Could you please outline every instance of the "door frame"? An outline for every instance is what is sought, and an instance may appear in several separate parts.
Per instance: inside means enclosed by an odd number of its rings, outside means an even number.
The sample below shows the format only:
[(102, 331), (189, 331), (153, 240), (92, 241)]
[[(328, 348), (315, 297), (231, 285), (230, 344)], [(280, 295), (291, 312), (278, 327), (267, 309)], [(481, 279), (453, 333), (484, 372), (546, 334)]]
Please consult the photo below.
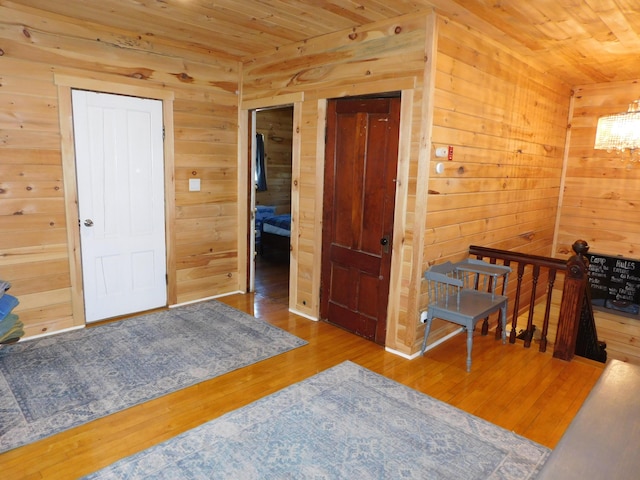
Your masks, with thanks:
[[(299, 188), (294, 188), (293, 179), (298, 177), (297, 173), (300, 168), (300, 129), (295, 126), (300, 124), (303, 95), (300, 93), (242, 102), (238, 112), (238, 122), (239, 126), (238, 141), (239, 145), (238, 152), (238, 223), (239, 227), (238, 242), (238, 264), (239, 279), (238, 286), (240, 291), (245, 292), (253, 291), (255, 287), (253, 256), (255, 249), (255, 244), (250, 238), (253, 232), (250, 226), (255, 225), (254, 220), (250, 218), (252, 207), (255, 201), (255, 192), (250, 191), (254, 183), (252, 179), (255, 169), (255, 137), (256, 129), (255, 110), (293, 107), (292, 158), (292, 176), (291, 209), (292, 216), (291, 231), (291, 249), (289, 271), (289, 310), (296, 313), (295, 304), (296, 279), (298, 274), (297, 254), (298, 230), (296, 219), (299, 209)], [(299, 313), (303, 316), (311, 318), (307, 315)], [(246, 251), (246, 255), (240, 254)]]
[[(255, 292), (255, 260), (257, 253), (255, 241), (255, 217), (256, 201), (257, 195), (255, 185), (255, 176), (257, 168), (257, 150), (256, 139), (258, 127), (258, 115), (262, 112), (273, 110), (277, 110), (292, 109), (292, 114), (296, 107), (292, 104), (270, 106), (272, 107), (251, 109), (248, 113), (249, 117), (249, 159), (248, 161), (249, 169), (247, 180), (248, 186), (247, 185), (249, 198), (247, 215), (248, 219), (248, 234), (247, 238), (248, 252), (247, 262), (248, 266), (247, 273), (248, 277), (247, 292)], [(293, 200), (293, 178), (289, 188), (289, 192), (291, 200), (290, 205)], [(292, 160), (291, 165), (293, 174), (293, 139), (291, 148), (292, 152)], [(295, 132), (293, 128), (292, 133), (292, 140)]]
[[(255, 203), (256, 195), (255, 188), (256, 156), (256, 145), (255, 138), (257, 130), (256, 125), (256, 117), (257, 109), (253, 109), (248, 112), (248, 148), (249, 152), (248, 166), (248, 176), (246, 178), (247, 183), (248, 201), (246, 214), (248, 223), (246, 236), (247, 240), (247, 285), (245, 289), (246, 292), (255, 292), (255, 258), (256, 254), (255, 237)], [(239, 174), (239, 181), (242, 178)]]
[[(415, 102), (414, 83), (395, 80), (388, 84), (389, 89), (371, 88), (367, 85), (361, 85), (340, 92), (341, 96), (327, 96), (318, 100), (318, 139), (325, 130), (328, 98), (338, 98), (364, 96), (384, 96), (385, 92), (399, 91), (401, 98), (395, 200), (391, 258), (390, 281), (387, 308), (387, 330), (385, 342), (385, 350), (402, 355), (395, 347), (399, 343), (406, 345), (414, 345), (413, 331), (409, 326), (405, 329), (407, 333), (404, 338), (397, 338), (398, 323), (405, 317), (405, 322), (411, 322), (414, 317), (411, 313), (411, 308), (403, 313), (402, 273), (404, 252), (404, 237), (407, 226), (407, 206), (409, 202), (409, 187), (411, 155), (411, 143)], [(323, 209), (325, 143), (319, 140), (317, 147), (317, 155), (320, 159), (316, 168), (319, 176), (318, 189), (316, 196), (317, 216), (322, 220), (324, 214)], [(317, 287), (318, 299), (315, 315), (319, 319), (320, 282), (322, 259), (315, 266), (313, 274)], [(417, 304), (418, 291), (409, 291), (409, 305)], [(322, 232), (316, 235), (316, 243), (322, 246)], [(424, 142), (429, 139), (422, 137)], [(321, 226), (321, 221), (317, 224)]]
[[(338, 109), (341, 102), (358, 101), (373, 101), (382, 100), (397, 101), (397, 106), (388, 105), (388, 114), (390, 119), (393, 110), (397, 108), (397, 117), (393, 115), (397, 122), (397, 136), (393, 139), (396, 143), (395, 158), (384, 156), (388, 162), (386, 168), (395, 167), (392, 173), (388, 171), (386, 172), (393, 175), (393, 191), (388, 192), (393, 198), (393, 209), (385, 215), (384, 220), (385, 224), (388, 219), (387, 215), (391, 214), (390, 229), (383, 229), (382, 233), (389, 232), (391, 237), (391, 249), (387, 257), (380, 255), (380, 267), (388, 266), (389, 270), (386, 274), (387, 282), (385, 286), (387, 290), (386, 296), (385, 317), (377, 321), (373, 338), (364, 337), (382, 346), (386, 346), (387, 326), (389, 318), (388, 310), (392, 291), (392, 279), (391, 275), (393, 265), (396, 235), (396, 228), (395, 217), (397, 210), (395, 205), (398, 195), (397, 190), (398, 185), (402, 113), (402, 95), (400, 91), (394, 91), (385, 93), (347, 96), (327, 100), (327, 106), (332, 103), (334, 107), (334, 121), (338, 114)], [(332, 287), (330, 270), (332, 264), (330, 252), (324, 249), (328, 246), (326, 234), (334, 227), (330, 226), (328, 231), (324, 227), (330, 223), (333, 225), (332, 219), (325, 218), (323, 211), (323, 229), (321, 261), (321, 280), (326, 282), (321, 287), (327, 291), (320, 291), (321, 300), (319, 318), (332, 324), (340, 324), (328, 318), (332, 296)], [(328, 139), (333, 139), (334, 133), (338, 127), (336, 122), (335, 128), (330, 128), (329, 122), (331, 118), (327, 115), (325, 120), (327, 133), (325, 141), (326, 146), (323, 160), (324, 168), (323, 174), (326, 181), (327, 177), (326, 167), (328, 163), (335, 164), (336, 162), (327, 158), (327, 149), (337, 155), (335, 148), (328, 145)], [(331, 206), (335, 206), (335, 183), (338, 178), (333, 178), (334, 185), (324, 184), (323, 189), (323, 210), (326, 205), (326, 198), (332, 197)], [(357, 333), (342, 324), (342, 326), (355, 334), (365, 335), (362, 333)], [(366, 116), (374, 112), (365, 109)], [(332, 246), (333, 235), (331, 233), (329, 242)], [(340, 247), (351, 251), (350, 247)], [(350, 307), (345, 307), (346, 310), (353, 311)], [(363, 191), (362, 195), (366, 196), (367, 191)], [(355, 253), (356, 257), (363, 254)], [(331, 195), (326, 192), (329, 188)], [(348, 266), (355, 266), (352, 262)], [(390, 164), (395, 160), (395, 165)], [(384, 328), (384, 332), (379, 331)]]
[[(414, 339), (408, 333), (414, 331), (408, 327), (406, 339), (396, 339), (397, 322), (404, 314), (410, 322), (412, 318), (401, 311), (403, 240), (407, 224), (407, 206), (409, 199), (409, 186), (411, 143), (415, 102), (414, 97), (415, 79), (395, 79), (384, 84), (390, 88), (380, 88), (380, 84), (359, 84), (348, 88), (332, 89), (317, 92), (317, 96), (305, 96), (304, 92), (299, 92), (241, 101), (238, 116), (239, 131), (238, 138), (239, 145), (238, 154), (239, 178), (248, 178), (250, 156), (249, 131), (249, 110), (294, 104), (294, 130), (292, 160), (292, 173), (294, 183), (300, 174), (301, 132), (303, 105), (315, 104), (316, 126), (316, 161), (315, 226), (314, 242), (321, 248), (322, 242), (323, 194), (324, 190), (323, 175), (324, 170), (326, 111), (328, 98), (338, 98), (342, 96), (384, 95), (386, 91), (400, 91), (401, 95), (399, 147), (390, 280), (390, 291), (387, 310), (387, 321), (386, 350), (397, 352), (391, 347), (399, 342), (413, 345)], [(319, 251), (311, 273), (312, 291), (316, 294), (304, 311), (299, 310), (297, 303), (298, 249), (298, 231), (295, 221), (292, 225), (292, 253), (290, 267), (290, 284), (289, 311), (318, 322), (320, 301), (321, 251)], [(238, 185), (238, 204), (239, 226), (248, 225), (248, 182), (240, 181)], [(239, 291), (246, 291), (247, 285), (248, 255), (239, 256)], [(300, 196), (299, 185), (292, 188), (292, 216), (299, 215)], [(248, 235), (246, 230), (238, 235), (238, 252), (246, 252)], [(420, 292), (409, 292), (409, 296), (417, 298)]]
[[(161, 308), (167, 307), (164, 169), (162, 110), (162, 101), (138, 97), (102, 93), (80, 89), (71, 89), (76, 156), (76, 169), (81, 238), (81, 252), (86, 324)], [(94, 144), (99, 145), (100, 155), (94, 156)], [(120, 160), (124, 161), (122, 169), (116, 165)], [(89, 229), (87, 219), (93, 219)]]
[(67, 239), (70, 274), (72, 313), (73, 327), (85, 325), (84, 295), (81, 262), (79, 218), (75, 149), (75, 140), (73, 132), (73, 114), (71, 93), (72, 89), (90, 90), (103, 93), (147, 98), (162, 101), (162, 113), (164, 129), (164, 163), (165, 231), (167, 280), (167, 305), (177, 304), (176, 260), (175, 253), (175, 202), (174, 157), (173, 92), (126, 82), (96, 80), (88, 77), (80, 77), (54, 73), (54, 82), (57, 86), (61, 137), (61, 147)]

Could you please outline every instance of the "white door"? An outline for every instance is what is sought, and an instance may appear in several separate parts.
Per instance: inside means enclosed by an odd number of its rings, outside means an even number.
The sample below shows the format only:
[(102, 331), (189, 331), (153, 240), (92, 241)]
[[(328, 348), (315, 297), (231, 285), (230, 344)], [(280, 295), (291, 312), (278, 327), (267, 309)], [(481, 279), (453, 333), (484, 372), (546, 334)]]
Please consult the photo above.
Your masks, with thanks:
[(76, 155), (83, 282), (86, 322), (90, 322), (164, 306), (167, 298), (166, 273), (164, 197), (164, 163), (162, 131), (162, 101), (77, 90), (73, 90), (73, 119)]

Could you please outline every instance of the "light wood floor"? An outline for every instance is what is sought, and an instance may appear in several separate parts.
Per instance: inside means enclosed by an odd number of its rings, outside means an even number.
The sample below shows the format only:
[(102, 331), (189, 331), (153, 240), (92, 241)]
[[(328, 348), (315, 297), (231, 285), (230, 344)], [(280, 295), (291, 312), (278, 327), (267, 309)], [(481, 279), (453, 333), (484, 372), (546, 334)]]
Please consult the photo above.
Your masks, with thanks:
[(536, 348), (524, 349), (521, 343), (503, 345), (491, 336), (474, 338), (472, 373), (465, 372), (465, 337), (459, 335), (420, 358), (408, 360), (385, 351), (382, 347), (325, 323), (311, 321), (288, 312), (286, 270), (276, 267), (261, 271), (269, 281), (258, 281), (255, 294), (229, 296), (219, 299), (225, 303), (263, 319), (308, 341), (308, 345), (180, 391), (0, 455), (0, 477), (4, 479), (73, 478), (92, 472), (117, 460), (153, 445), (344, 361), (349, 360), (547, 446), (554, 447), (601, 373), (603, 365), (586, 360), (566, 362), (552, 358), (551, 354), (540, 354)]

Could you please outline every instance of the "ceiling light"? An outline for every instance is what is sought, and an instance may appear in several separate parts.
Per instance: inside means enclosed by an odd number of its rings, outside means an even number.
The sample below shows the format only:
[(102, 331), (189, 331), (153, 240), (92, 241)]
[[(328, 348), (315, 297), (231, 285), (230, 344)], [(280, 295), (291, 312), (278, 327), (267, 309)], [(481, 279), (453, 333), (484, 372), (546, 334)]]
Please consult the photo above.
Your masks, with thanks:
[(640, 148), (640, 100), (636, 100), (630, 104), (627, 112), (604, 116), (598, 119), (594, 149), (600, 150), (623, 152), (630, 149), (631, 155)]

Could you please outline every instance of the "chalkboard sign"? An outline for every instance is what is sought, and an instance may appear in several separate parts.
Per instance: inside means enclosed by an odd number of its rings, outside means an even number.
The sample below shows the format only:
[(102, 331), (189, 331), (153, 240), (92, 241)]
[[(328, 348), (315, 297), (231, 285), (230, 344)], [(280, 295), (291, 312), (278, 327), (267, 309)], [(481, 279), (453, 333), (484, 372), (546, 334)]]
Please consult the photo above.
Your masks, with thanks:
[(594, 253), (586, 255), (589, 261), (589, 279), (591, 290), (592, 302), (594, 306), (612, 310), (616, 313), (620, 313), (626, 316), (640, 316), (640, 260), (629, 259), (618, 256), (607, 256)]

